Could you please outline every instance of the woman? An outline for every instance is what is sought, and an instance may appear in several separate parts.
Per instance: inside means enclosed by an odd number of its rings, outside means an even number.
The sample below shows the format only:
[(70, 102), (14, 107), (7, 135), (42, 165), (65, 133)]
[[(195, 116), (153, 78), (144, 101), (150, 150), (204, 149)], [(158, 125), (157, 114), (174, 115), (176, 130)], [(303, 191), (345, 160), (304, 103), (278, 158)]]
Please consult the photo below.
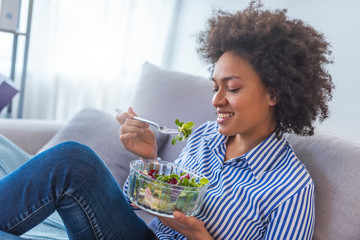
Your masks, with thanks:
[[(195, 217), (188, 217), (176, 211), (173, 218), (156, 217), (148, 226), (136, 216), (120, 188), (106, 167), (91, 149), (74, 142), (63, 143), (36, 156), (14, 172), (0, 180), (0, 206), (10, 206), (0, 209), (0, 231), (20, 235), (39, 223), (54, 211), (58, 211), (64, 222), (70, 239), (311, 239), (314, 225), (314, 184), (306, 169), (297, 158), (282, 134), (288, 132), (304, 135), (313, 135), (313, 123), (319, 116), (321, 121), (328, 116), (327, 102), (331, 99), (333, 86), (330, 75), (325, 71), (324, 65), (328, 63), (329, 45), (320, 34), (300, 21), (287, 19), (285, 11), (265, 11), (253, 3), (243, 11), (232, 14), (219, 11), (209, 20), (209, 27), (199, 35), (199, 53), (211, 65), (214, 96), (212, 101), (218, 116), (217, 121), (205, 123), (193, 132), (180, 156), (176, 161), (180, 164), (198, 170), (209, 178), (211, 186), (206, 194), (203, 207)], [(154, 134), (147, 125), (133, 119), (135, 113), (130, 107), (128, 112), (116, 116), (121, 125), (120, 140), (127, 149), (144, 158), (156, 158), (157, 147)]]
[[(284, 132), (292, 132), (302, 135), (312, 135), (314, 130), (313, 122), (319, 115), (321, 121), (328, 116), (327, 102), (331, 99), (333, 86), (330, 75), (325, 71), (324, 65), (328, 63), (329, 45), (319, 33), (309, 26), (298, 20), (288, 20), (285, 11), (262, 11), (260, 6), (253, 4), (247, 9), (234, 14), (218, 11), (209, 21), (209, 28), (199, 34), (199, 54), (211, 65), (214, 94), (212, 102), (218, 115), (217, 122), (208, 122), (198, 128), (191, 136), (177, 163), (198, 170), (208, 177), (212, 186), (206, 194), (203, 207), (195, 217), (187, 217), (179, 212), (174, 213), (174, 219), (159, 217), (151, 222), (150, 227), (159, 239), (172, 239), (175, 235), (181, 240), (183, 235), (189, 239), (311, 239), (315, 220), (314, 197), (314, 183), (306, 169), (300, 162), (283, 136)], [(130, 107), (127, 114), (122, 114), (117, 117), (122, 126), (120, 139), (127, 149), (145, 158), (156, 158), (155, 139), (147, 125), (131, 119), (135, 114)]]

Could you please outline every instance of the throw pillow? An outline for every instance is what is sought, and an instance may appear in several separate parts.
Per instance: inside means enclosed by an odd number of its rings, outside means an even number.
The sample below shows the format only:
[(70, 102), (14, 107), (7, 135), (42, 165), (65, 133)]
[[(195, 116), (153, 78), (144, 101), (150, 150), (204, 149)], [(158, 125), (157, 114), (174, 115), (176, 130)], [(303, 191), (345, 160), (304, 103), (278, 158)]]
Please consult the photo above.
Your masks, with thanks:
[[(96, 109), (88, 108), (81, 111), (77, 114), (61, 129), (53, 137), (40, 151), (43, 151), (60, 143), (67, 141), (75, 141), (86, 145), (93, 149), (103, 161), (104, 161), (119, 184), (122, 187), (129, 173), (129, 164), (131, 160), (139, 159), (139, 157), (125, 149), (120, 142), (119, 137), (120, 124), (116, 120), (114, 114), (113, 116), (107, 113)], [(160, 149), (168, 139), (167, 135), (155, 133), (158, 145), (158, 149)]]

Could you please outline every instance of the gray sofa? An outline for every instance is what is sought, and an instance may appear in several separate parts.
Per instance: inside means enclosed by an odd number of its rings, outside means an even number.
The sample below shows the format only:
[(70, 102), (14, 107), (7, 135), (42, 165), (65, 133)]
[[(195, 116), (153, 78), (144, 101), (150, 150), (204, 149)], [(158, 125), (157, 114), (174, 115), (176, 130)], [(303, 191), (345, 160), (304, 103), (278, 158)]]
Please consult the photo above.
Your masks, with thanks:
[[(294, 135), (287, 135), (288, 140), (313, 177), (316, 187), (316, 219), (314, 235), (315, 240), (360, 239), (360, 143), (348, 140), (326, 131), (317, 130), (313, 137), (302, 137)], [(100, 110), (88, 108), (81, 111), (73, 119), (65, 123), (43, 120), (0, 119), (0, 133), (12, 141), (29, 154), (35, 154), (63, 141), (72, 140), (78, 141), (88, 145), (93, 148), (109, 167), (119, 184), (123, 184), (127, 176), (129, 162), (138, 157), (124, 150), (118, 139), (119, 124), (115, 121), (115, 113), (106, 113)], [(144, 63), (142, 74), (131, 104), (134, 110), (141, 116), (158, 122), (162, 124), (175, 127), (174, 121), (177, 117), (182, 121), (194, 121), (197, 127), (205, 121), (216, 119), (215, 112), (211, 105), (212, 87), (208, 79), (183, 73), (164, 70), (149, 63)], [(174, 146), (171, 145), (171, 137), (156, 132), (159, 149), (158, 155), (164, 160), (174, 161), (185, 143), (178, 143)], [(27, 235), (35, 239), (43, 239), (35, 236), (48, 228), (40, 228), (38, 232)], [(139, 211), (139, 215), (147, 222), (151, 219), (149, 215)], [(63, 239), (60, 235), (57, 239)]]

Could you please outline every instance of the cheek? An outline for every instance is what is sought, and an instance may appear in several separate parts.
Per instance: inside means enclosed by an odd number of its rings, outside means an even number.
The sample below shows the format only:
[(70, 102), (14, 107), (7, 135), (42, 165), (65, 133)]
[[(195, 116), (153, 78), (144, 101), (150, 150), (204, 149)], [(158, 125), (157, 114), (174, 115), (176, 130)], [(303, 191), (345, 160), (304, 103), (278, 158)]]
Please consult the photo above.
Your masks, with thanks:
[(235, 97), (233, 98), (228, 98), (228, 102), (231, 107), (236, 111), (244, 111), (248, 108), (254, 104), (251, 101), (251, 99), (248, 99), (244, 97)]
[(235, 99), (229, 99), (229, 103), (230, 103), (234, 111), (238, 113), (238, 117), (242, 118), (243, 120), (248, 119), (255, 119), (266, 113), (269, 109), (268, 102), (262, 97), (255, 96), (253, 97), (247, 97), (249, 98), (244, 97)]
[(271, 108), (268, 101), (265, 99), (263, 98), (253, 103), (251, 110), (249, 110), (249, 114), (251, 118), (260, 120), (260, 121), (269, 116)]

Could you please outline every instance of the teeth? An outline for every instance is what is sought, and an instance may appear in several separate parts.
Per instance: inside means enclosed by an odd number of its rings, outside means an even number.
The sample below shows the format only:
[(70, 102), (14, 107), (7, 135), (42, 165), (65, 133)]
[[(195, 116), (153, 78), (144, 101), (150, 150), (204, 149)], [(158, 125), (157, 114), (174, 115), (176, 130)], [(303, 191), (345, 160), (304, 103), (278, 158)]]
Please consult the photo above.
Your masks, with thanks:
[(234, 115), (233, 113), (218, 113), (218, 117), (221, 118), (228, 118)]

